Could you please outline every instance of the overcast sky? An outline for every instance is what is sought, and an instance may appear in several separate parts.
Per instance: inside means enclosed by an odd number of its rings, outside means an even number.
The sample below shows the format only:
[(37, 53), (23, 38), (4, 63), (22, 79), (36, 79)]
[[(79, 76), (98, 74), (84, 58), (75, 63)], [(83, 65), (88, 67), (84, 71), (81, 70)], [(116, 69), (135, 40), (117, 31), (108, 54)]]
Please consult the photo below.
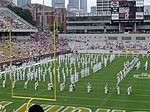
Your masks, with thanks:
[[(96, 0), (87, 0), (88, 2), (87, 7), (88, 5), (88, 13), (90, 10), (91, 5), (92, 6), (96, 6)], [(32, 3), (38, 3), (43, 4), (43, 0), (31, 0)], [(51, 0), (44, 0), (44, 4), (50, 6), (51, 6)], [(67, 8), (68, 0), (66, 0), (66, 4), (65, 4)]]
[[(87, 0), (88, 2), (87, 7), (88, 5), (88, 12), (90, 12), (90, 7), (92, 6), (96, 6), (96, 1), (98, 0)], [(31, 0), (32, 3), (38, 3), (42, 4), (43, 2), (43, 0)], [(51, 6), (51, 0), (44, 0), (44, 4), (50, 6)], [(143, 0), (146, 2), (143, 4), (147, 5), (150, 5), (150, 0)], [(66, 6), (67, 8), (68, 1), (69, 0), (66, 0)]]

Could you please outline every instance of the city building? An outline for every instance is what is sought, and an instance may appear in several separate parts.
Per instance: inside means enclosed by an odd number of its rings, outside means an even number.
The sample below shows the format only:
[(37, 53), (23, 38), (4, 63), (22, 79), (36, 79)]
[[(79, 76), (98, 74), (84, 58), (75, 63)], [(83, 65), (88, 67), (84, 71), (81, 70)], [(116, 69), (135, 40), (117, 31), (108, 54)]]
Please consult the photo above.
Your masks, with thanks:
[(111, 8), (110, 6), (111, 11), (109, 15), (109, 13), (101, 12), (102, 11), (92, 14), (94, 13), (77, 13), (73, 15), (68, 15), (67, 18), (67, 33), (120, 33), (127, 32), (131, 33), (140, 32), (149, 32), (150, 22), (150, 13), (149, 15), (144, 14), (144, 0), (132, 1), (123, 1), (117, 0), (119, 1), (113, 0), (111, 2)]
[[(111, 41), (120, 42), (145, 42), (144, 45), (149, 45), (150, 39), (150, 15), (149, 13), (145, 14), (143, 9), (142, 1), (139, 3), (133, 3), (134, 7), (129, 3), (127, 3), (132, 1), (127, 1), (126, 3), (119, 6), (120, 10), (118, 16), (110, 15), (108, 16), (104, 14), (99, 12), (95, 13), (86, 13), (68, 14), (67, 17), (67, 29), (66, 34), (61, 34), (60, 33), (59, 38), (62, 38), (74, 40), (81, 40), (85, 42), (95, 42), (103, 41), (104, 42), (113, 42)], [(127, 7), (123, 13), (122, 8), (125, 4), (130, 4), (128, 8), (134, 12), (132, 12), (132, 16), (130, 15), (128, 19), (125, 15)], [(115, 10), (112, 6), (112, 13), (113, 15)], [(130, 14), (131, 14), (131, 12), (127, 12)], [(139, 12), (142, 11), (143, 11), (143, 12)]]
[(17, 6), (21, 7), (27, 4), (31, 4), (31, 0), (17, 0)]
[(72, 34), (84, 34), (101, 33), (114, 31), (118, 31), (118, 26), (116, 24), (112, 25), (111, 23), (111, 19), (110, 16), (105, 16), (97, 15), (99, 14), (94, 15), (91, 13), (90, 12), (87, 16), (87, 12), (86, 14), (82, 13), (74, 15), (68, 15), (67, 20), (67, 33)]
[(67, 13), (66, 8), (56, 8), (44, 5), (35, 3), (36, 4), (27, 5), (23, 8), (28, 9), (31, 11), (33, 18), (37, 23), (37, 25), (39, 28), (43, 28), (43, 30), (48, 30), (53, 28), (53, 23), (55, 22), (57, 27), (58, 26), (61, 24), (63, 24), (63, 31), (61, 32), (66, 32), (66, 17)]
[(80, 9), (84, 9), (83, 10), (87, 11), (87, 0), (80, 0)]
[(146, 15), (150, 15), (150, 5), (145, 5), (144, 8), (144, 14)]
[(97, 11), (97, 7), (95, 6), (91, 6), (91, 13), (96, 13)]
[(70, 14), (75, 14), (75, 15), (83, 13), (83, 14), (87, 13), (88, 15), (88, 12), (82, 9), (71, 8), (66, 11), (72, 13)]
[(79, 9), (79, 0), (69, 0), (69, 5), (68, 3), (67, 9), (74, 8), (75, 9)]
[(65, 8), (65, 0), (52, 0), (52, 7), (59, 8)]
[(97, 12), (101, 12), (110, 13), (111, 9), (111, 0), (97, 0)]

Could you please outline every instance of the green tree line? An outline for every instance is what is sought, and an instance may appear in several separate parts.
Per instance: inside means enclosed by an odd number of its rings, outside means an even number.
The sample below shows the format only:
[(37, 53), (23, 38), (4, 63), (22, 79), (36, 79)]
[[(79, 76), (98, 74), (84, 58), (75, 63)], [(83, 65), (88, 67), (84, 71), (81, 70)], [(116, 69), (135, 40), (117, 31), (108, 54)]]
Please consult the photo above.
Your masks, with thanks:
[(8, 8), (21, 17), (34, 26), (38, 25), (37, 24), (35, 20), (34, 22), (31, 12), (27, 9), (23, 9), (20, 7), (19, 7), (8, 5), (7, 8)]

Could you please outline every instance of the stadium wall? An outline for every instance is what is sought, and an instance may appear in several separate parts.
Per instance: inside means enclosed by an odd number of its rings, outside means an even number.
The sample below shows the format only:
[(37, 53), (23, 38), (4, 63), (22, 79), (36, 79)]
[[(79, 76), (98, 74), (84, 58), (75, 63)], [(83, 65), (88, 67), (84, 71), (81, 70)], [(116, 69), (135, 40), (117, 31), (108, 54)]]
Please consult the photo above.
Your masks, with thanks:
[(95, 53), (96, 53), (100, 54), (98, 53), (103, 54), (105, 53), (106, 54), (114, 53), (112, 54), (148, 54), (148, 52), (147, 51), (139, 50), (115, 50), (112, 52), (109, 51), (111, 50), (78, 50), (78, 53), (92, 53), (90, 54)]
[(59, 34), (58, 38), (59, 37), (61, 39), (71, 39), (75, 40), (88, 41), (94, 42), (101, 41), (107, 41), (105, 40), (110, 41), (137, 41), (150, 42), (150, 34), (140, 33), (142, 34), (136, 34), (138, 33), (134, 34), (136, 33), (131, 34), (127, 32), (126, 33), (116, 34)]

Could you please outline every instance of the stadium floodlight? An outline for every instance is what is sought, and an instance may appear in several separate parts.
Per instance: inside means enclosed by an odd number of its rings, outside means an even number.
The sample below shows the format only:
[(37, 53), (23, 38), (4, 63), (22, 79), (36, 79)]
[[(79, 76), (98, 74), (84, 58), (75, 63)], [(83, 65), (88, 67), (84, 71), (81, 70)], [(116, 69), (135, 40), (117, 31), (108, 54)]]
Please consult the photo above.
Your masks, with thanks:
[[(36, 97), (38, 98), (30, 97), (22, 96), (14, 95), (14, 88), (12, 86), (13, 81), (12, 70), (12, 62), (13, 52), (13, 48), (12, 44), (13, 46), (12, 37), (12, 32), (10, 22), (8, 22), (8, 26), (9, 38), (10, 44), (9, 42), (10, 50), (10, 71), (9, 71), (10, 73), (11, 87), (12, 98), (26, 99), (29, 100), (26, 107), (26, 112), (28, 112), (28, 109), (31, 101), (34, 100), (39, 100), (43, 101), (41, 100), (46, 101), (56, 101), (56, 31), (55, 26), (56, 28), (55, 24), (55, 20), (54, 23), (54, 28), (53, 26), (54, 30), (54, 59), (52, 60), (48, 60), (49, 62), (52, 61), (54, 62), (54, 76), (53, 74), (54, 78), (53, 76), (54, 84), (54, 91), (53, 89), (54, 94), (52, 99), (44, 98), (40, 98)], [(20, 69), (22, 68), (18, 68), (16, 69)]]

